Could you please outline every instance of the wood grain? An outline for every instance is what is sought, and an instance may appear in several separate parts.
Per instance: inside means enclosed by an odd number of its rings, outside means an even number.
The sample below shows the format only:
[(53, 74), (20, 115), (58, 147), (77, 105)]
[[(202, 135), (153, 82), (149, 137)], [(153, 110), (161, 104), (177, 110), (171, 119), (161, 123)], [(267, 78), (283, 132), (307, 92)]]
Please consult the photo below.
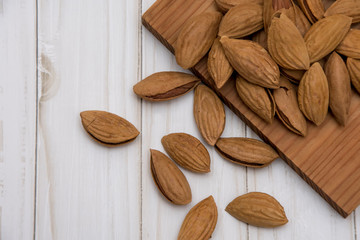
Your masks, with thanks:
[(105, 1), (71, 0), (47, 1), (39, 0), (39, 87), (40, 91), (38, 169), (36, 235), (36, 239), (140, 239), (141, 205), (141, 136), (129, 144), (113, 148), (104, 147), (91, 139), (81, 125), (80, 112), (86, 110), (103, 110), (115, 113), (131, 122), (137, 129), (141, 130), (141, 101), (132, 93), (132, 87), (138, 80), (140, 57), (139, 40), (140, 20), (139, 1), (123, 1), (109, 0)]
[(35, 0), (24, 1), (20, 0), (0, 1), (0, 100), (0, 239), (16, 239), (23, 240), (33, 238), (34, 229), (35, 166), (36, 126), (36, 5)]
[[(216, 89), (207, 71), (205, 57), (191, 70), (208, 85), (212, 87), (229, 107), (249, 126), (264, 140), (277, 149), (283, 159), (313, 188), (334, 208), (344, 217), (348, 216), (360, 203), (360, 134), (357, 134), (360, 130), (360, 97), (354, 93), (352, 99), (349, 122), (345, 128), (340, 127), (329, 113), (323, 124), (319, 128), (309, 123), (308, 137), (302, 138), (290, 132), (277, 120), (269, 126), (249, 110), (238, 97), (234, 87), (234, 81), (231, 81), (221, 89)], [(213, 0), (200, 0), (195, 2), (187, 0), (158, 0), (143, 16), (143, 24), (172, 52), (180, 28), (189, 17), (214, 8)]]

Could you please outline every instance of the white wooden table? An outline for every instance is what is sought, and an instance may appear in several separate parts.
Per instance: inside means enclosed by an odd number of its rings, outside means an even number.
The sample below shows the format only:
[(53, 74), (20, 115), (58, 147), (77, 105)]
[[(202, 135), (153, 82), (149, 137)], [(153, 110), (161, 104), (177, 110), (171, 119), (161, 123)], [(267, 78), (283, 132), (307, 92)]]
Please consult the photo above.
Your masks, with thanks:
[[(211, 173), (202, 175), (183, 170), (193, 190), (193, 201), (188, 206), (173, 206), (162, 197), (154, 185), (149, 168), (149, 147), (163, 151), (160, 140), (162, 136), (174, 132), (187, 132), (201, 139), (192, 115), (193, 93), (168, 102), (152, 103), (142, 101), (132, 92), (132, 86), (143, 78), (157, 71), (170, 70), (182, 71), (171, 54), (146, 30), (141, 26), (141, 14), (149, 8), (155, 0), (0, 0), (0, 224), (0, 240), (39, 239), (43, 240), (102, 239), (175, 239), (183, 219), (190, 208), (210, 194), (214, 196), (219, 212), (218, 222), (212, 239), (296, 239), (353, 240), (360, 239), (360, 210), (356, 211), (345, 220), (337, 213), (288, 166), (280, 158), (264, 169), (252, 169), (234, 165), (222, 159), (213, 149), (207, 146), (211, 156)], [(275, 196), (284, 207), (289, 220), (287, 225), (274, 229), (263, 229), (250, 226), (238, 221), (223, 210), (232, 199), (249, 191), (262, 191)], [(131, 144), (111, 149), (101, 146), (89, 138), (82, 128), (79, 115), (82, 110), (108, 110), (132, 122), (141, 131), (141, 135)], [(226, 126), (223, 136), (237, 136), (258, 137), (226, 107)]]

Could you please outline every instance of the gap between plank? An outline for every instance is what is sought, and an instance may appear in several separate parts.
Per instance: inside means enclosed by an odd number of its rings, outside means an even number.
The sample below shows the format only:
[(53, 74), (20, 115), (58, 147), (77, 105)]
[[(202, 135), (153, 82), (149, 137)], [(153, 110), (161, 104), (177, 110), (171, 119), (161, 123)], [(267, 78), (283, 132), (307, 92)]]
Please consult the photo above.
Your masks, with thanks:
[(33, 240), (37, 239), (36, 238), (36, 232), (37, 204), (37, 176), (38, 168), (37, 164), (38, 160), (38, 140), (39, 118), (39, 78), (38, 65), (39, 47), (39, 43), (38, 39), (39, 35), (39, 19), (38, 15), (39, 9), (38, 0), (35, 0), (35, 31), (36, 37), (35, 44), (35, 48), (36, 54), (35, 52), (35, 57), (36, 65), (35, 63), (36, 71), (35, 69), (36, 79), (36, 114), (35, 135), (35, 153), (34, 172), (35, 170), (34, 179), (34, 215), (33, 219), (34, 223), (33, 230)]
[[(143, 164), (143, 139), (142, 135), (143, 129), (143, 117), (142, 119), (143, 101), (141, 97), (140, 100), (140, 133), (141, 131), (140, 138), (140, 218), (139, 227), (140, 235), (139, 233), (140, 240), (144, 239), (143, 238), (142, 226), (143, 220), (143, 170), (142, 172)], [(143, 37), (142, 30), (142, 20), (141, 22), (142, 14), (142, 0), (138, 0), (138, 67), (137, 72), (138, 76), (137, 79), (138, 81), (142, 79), (142, 57), (143, 53), (142, 48)]]

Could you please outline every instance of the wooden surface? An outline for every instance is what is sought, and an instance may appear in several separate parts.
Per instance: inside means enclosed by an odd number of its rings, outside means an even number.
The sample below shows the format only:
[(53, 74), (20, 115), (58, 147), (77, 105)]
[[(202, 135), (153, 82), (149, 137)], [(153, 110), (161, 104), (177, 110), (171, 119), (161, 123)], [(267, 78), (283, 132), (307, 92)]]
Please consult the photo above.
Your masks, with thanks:
[[(88, 0), (0, 0), (0, 76), (0, 240), (38, 239), (45, 240), (112, 239), (125, 239), (168, 240), (175, 239), (183, 219), (189, 209), (202, 199), (212, 194), (218, 206), (219, 218), (212, 239), (219, 240), (245, 239), (356, 240), (360, 234), (360, 215), (358, 209), (344, 220), (283, 161), (277, 160), (265, 169), (252, 169), (234, 165), (222, 159), (210, 146), (206, 145), (211, 155), (211, 173), (202, 175), (183, 170), (192, 188), (193, 200), (188, 206), (172, 206), (159, 193), (152, 180), (149, 167), (149, 147), (163, 151), (160, 141), (163, 135), (173, 132), (185, 131), (201, 139), (192, 115), (193, 92), (172, 101), (161, 103), (151, 103), (139, 100), (132, 92), (132, 85), (156, 71), (169, 70), (181, 70), (171, 53), (149, 32), (141, 26), (141, 15), (153, 4), (155, 0), (106, 0), (102, 1)], [(249, 191), (260, 191), (268, 193), (277, 198), (284, 207), (289, 220), (288, 224), (280, 228), (266, 229), (249, 226), (236, 220), (223, 210), (234, 197)], [(141, 135), (132, 143), (118, 148), (106, 148), (91, 140), (81, 126), (79, 112), (88, 109), (108, 110), (122, 116), (130, 121), (141, 131)], [(226, 126), (223, 137), (239, 136), (257, 137), (230, 109), (226, 108)]]
[[(202, 79), (204, 83), (212, 87), (230, 108), (265, 141), (271, 144), (279, 152), (281, 157), (334, 208), (343, 216), (347, 217), (360, 203), (360, 98), (357, 94), (353, 93), (349, 119), (346, 127), (340, 127), (329, 113), (323, 124), (319, 128), (308, 122), (308, 133), (306, 137), (299, 136), (291, 132), (277, 119), (271, 124), (267, 124), (249, 109), (240, 99), (236, 91), (234, 80), (230, 81), (221, 89), (217, 89), (207, 70), (207, 62), (205, 57), (191, 70)], [(213, 0), (199, 0), (194, 3), (190, 0), (158, 0), (143, 16), (143, 24), (173, 53), (179, 31), (186, 20), (193, 16), (215, 8)]]

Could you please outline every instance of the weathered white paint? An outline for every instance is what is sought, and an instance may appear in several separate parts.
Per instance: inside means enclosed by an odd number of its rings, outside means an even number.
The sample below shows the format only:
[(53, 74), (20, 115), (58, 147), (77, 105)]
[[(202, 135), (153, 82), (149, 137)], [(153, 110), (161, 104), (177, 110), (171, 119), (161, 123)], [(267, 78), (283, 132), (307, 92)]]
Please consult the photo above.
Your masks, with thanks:
[(35, 161), (36, 125), (36, 6), (34, 0), (13, 0), (9, 1), (0, 1), (0, 124), (0, 239), (9, 240), (31, 239), (33, 235), (34, 223)]
[(79, 112), (86, 110), (106, 110), (124, 117), (141, 130), (141, 108), (140, 101), (132, 92), (132, 87), (139, 79), (138, 71), (140, 59), (139, 37), (140, 27), (139, 11), (140, 1), (85, 1), (47, 1), (39, 0), (39, 71), (41, 97), (40, 101), (39, 116), (38, 178), (36, 232), (36, 239), (140, 239), (141, 190), (140, 192), (141, 168), (140, 159), (141, 136), (128, 145), (114, 148), (109, 148), (99, 145), (88, 136), (81, 126)]

